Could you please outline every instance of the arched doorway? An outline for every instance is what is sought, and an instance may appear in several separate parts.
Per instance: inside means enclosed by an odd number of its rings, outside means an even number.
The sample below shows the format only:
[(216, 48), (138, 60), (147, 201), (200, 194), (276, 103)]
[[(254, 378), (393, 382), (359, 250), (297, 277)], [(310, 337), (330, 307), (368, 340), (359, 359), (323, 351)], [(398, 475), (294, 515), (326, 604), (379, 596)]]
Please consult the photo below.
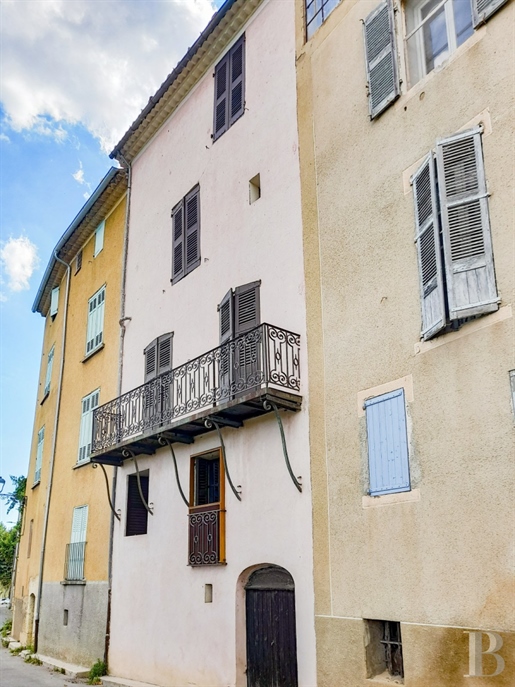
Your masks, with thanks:
[(276, 566), (270, 566), (256, 570), (251, 575), (245, 587), (247, 667), (247, 687), (298, 687), (295, 608), (295, 590), (293, 578), (287, 570)]

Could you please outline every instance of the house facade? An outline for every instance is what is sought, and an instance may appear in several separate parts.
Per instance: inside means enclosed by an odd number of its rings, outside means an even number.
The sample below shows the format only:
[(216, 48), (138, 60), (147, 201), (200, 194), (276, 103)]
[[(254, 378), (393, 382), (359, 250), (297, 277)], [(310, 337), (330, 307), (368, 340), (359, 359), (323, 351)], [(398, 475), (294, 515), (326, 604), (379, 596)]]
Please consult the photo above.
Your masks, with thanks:
[(107, 468), (105, 479), (101, 469), (93, 469), (90, 461), (92, 414), (94, 407), (118, 394), (119, 316), (126, 205), (127, 174), (113, 166), (58, 242), (50, 259), (32, 309), (46, 318), (32, 446), (27, 482), (27, 497), (17, 563), (14, 592), (13, 636), (24, 645), (34, 646), (40, 655), (87, 667), (105, 655), (108, 603), (111, 514), (106, 493), (106, 480), (111, 488), (113, 469)]
[(390, 2), (356, 0), (311, 2), (297, 1), (297, 45), (298, 107), (308, 327), (311, 468), (313, 507), (317, 680), (319, 687), (401, 683), (415, 687), (513, 685), (515, 634), (513, 408), (515, 255), (513, 242), (514, 2)]
[(131, 169), (130, 215), (123, 319), (125, 323), (121, 396), (94, 410), (93, 461), (117, 467), (116, 519), (113, 538), (113, 577), (109, 667), (110, 675), (160, 686), (275, 684), (276, 680), (307, 687), (316, 683), (314, 630), (305, 307), (296, 103), (294, 3), (271, 0), (228, 0), (142, 112), (111, 155)]

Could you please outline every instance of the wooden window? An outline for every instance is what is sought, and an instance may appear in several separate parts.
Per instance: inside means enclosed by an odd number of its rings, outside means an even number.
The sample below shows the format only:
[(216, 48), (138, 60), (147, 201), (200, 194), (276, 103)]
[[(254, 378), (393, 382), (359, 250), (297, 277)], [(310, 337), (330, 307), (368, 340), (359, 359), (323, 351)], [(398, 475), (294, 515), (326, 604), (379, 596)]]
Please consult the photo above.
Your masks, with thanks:
[(81, 269), (82, 265), (83, 253), (82, 248), (78, 253), (76, 257), (75, 264), (75, 274), (77, 274)]
[(394, 13), (392, 0), (385, 0), (366, 17), (363, 24), (367, 78), (369, 99), (369, 113), (372, 120), (391, 105), (400, 96), (400, 87), (398, 75), (397, 54), (394, 24)]
[(52, 371), (55, 348), (53, 345), (48, 355), (47, 362), (46, 376), (45, 379), (44, 393), (45, 397), (49, 392), (50, 390)]
[(104, 321), (105, 293), (106, 288), (104, 285), (88, 302), (87, 342), (86, 345), (86, 355), (88, 355), (101, 346), (103, 342), (103, 325)]
[(192, 456), (190, 467), (190, 498), (189, 521), (189, 565), (207, 565), (225, 562), (225, 485), (223, 464), (220, 448), (200, 455)]
[(214, 80), (214, 108), (213, 141), (217, 139), (244, 114), (245, 104), (245, 36), (243, 35), (215, 67)]
[(80, 427), (77, 463), (82, 463), (89, 460), (91, 451), (92, 436), (93, 428), (93, 410), (99, 406), (99, 400), (100, 388), (93, 392), (82, 399), (82, 410)]
[(197, 184), (172, 210), (172, 285), (177, 282), (200, 265), (201, 258), (200, 253), (200, 188)]
[(34, 484), (39, 483), (41, 478), (41, 470), (42, 464), (44, 443), (45, 427), (43, 426), (38, 432), (37, 446), (36, 455), (35, 470), (34, 479)]
[(367, 634), (366, 648), (367, 678), (382, 677), (396, 678), (402, 682), (404, 677), (403, 654), (402, 650), (401, 627), (400, 623), (395, 621), (375, 620), (366, 620)]
[(371, 398), (365, 401), (369, 471), (370, 495), (375, 496), (391, 493), (410, 491), (409, 461), (405, 398), (403, 388), (398, 390)]
[(333, 10), (342, 0), (306, 0), (306, 33), (308, 41)]
[[(148, 520), (148, 512), (146, 507), (141, 498), (138, 483), (137, 474), (128, 475), (127, 490), (126, 536), (131, 536), (147, 534)], [(149, 474), (147, 470), (146, 472), (140, 473), (140, 485), (144, 500), (148, 505), (149, 489)]]
[(51, 298), (50, 313), (51, 317), (55, 317), (57, 315), (59, 302), (59, 296), (60, 288), (56, 287), (51, 290)]
[(95, 240), (94, 253), (93, 257), (97, 257), (100, 252), (102, 251), (104, 243), (105, 221), (102, 221), (98, 226), (95, 231)]

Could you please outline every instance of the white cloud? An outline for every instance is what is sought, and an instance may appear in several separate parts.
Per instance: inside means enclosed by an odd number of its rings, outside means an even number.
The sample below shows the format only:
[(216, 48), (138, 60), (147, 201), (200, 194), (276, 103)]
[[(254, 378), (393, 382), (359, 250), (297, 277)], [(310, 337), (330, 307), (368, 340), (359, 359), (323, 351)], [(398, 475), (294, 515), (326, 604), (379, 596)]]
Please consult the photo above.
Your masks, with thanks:
[(0, 133), (0, 141), (4, 141), (8, 143), (10, 143), (10, 139), (6, 134), (2, 133)]
[(82, 123), (98, 140), (106, 151), (117, 142), (148, 100), (205, 26), (215, 10), (215, 0), (148, 0), (135, 2), (131, 0), (46, 0), (42, 2), (26, 2), (19, 0), (1, 0), (2, 75), (2, 101), (8, 124), (16, 131), (29, 130), (61, 140), (67, 136), (65, 125)]
[[(17, 238), (10, 238), (4, 243), (0, 249), (0, 262), (5, 273), (8, 278), (8, 287), (10, 291), (15, 292), (26, 290), (30, 288), (29, 280), (39, 263), (39, 259), (37, 253), (37, 247), (26, 236), (21, 236)], [(5, 293), (0, 300), (6, 300)]]
[(81, 185), (85, 185), (89, 192), (83, 194), (85, 199), (89, 198), (91, 194), (92, 189), (91, 188), (91, 183), (87, 182), (84, 176), (84, 172), (82, 163), (79, 159), (79, 168), (75, 173), (71, 174), (75, 181)]

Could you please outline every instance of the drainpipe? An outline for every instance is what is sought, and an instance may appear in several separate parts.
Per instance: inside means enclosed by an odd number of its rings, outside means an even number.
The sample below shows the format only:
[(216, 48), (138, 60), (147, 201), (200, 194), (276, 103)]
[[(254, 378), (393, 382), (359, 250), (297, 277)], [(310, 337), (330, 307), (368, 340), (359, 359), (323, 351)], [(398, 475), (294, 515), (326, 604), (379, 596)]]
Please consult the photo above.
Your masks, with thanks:
[[(125, 322), (130, 319), (125, 317), (126, 281), (126, 273), (128, 253), (129, 229), (131, 186), (132, 170), (131, 166), (119, 152), (118, 154), (128, 172), (128, 181), (125, 220), (122, 272), (120, 298), (120, 321), (118, 378), (117, 385), (117, 397), (121, 397), (122, 383), (123, 359), (125, 329)], [(104, 655), (104, 661), (108, 666), (108, 659), (110, 643), (111, 604), (112, 584), (113, 546), (115, 520), (114, 513), (111, 511), (110, 524), (109, 546), (108, 561), (108, 597), (106, 627)], [(116, 501), (116, 493), (118, 472), (118, 468), (114, 465), (113, 470), (112, 493), (112, 502), (115, 507)]]
[(50, 471), (45, 508), (42, 540), (40, 558), (38, 585), (35, 615), (34, 642), (34, 651), (37, 652), (38, 646), (39, 624), (43, 579), (44, 562), (46, 549), (46, 541), (48, 526), (50, 501), (51, 497), (56, 450), (57, 434), (60, 410), (63, 374), (65, 358), (65, 346), (67, 323), (67, 316), (69, 292), (71, 265), (60, 259), (57, 254), (57, 250), (54, 250), (54, 259), (65, 266), (67, 275), (66, 282), (65, 298), (63, 318), (62, 345), (62, 350), (57, 391), (56, 409), (55, 414), (52, 443), (50, 467)]

